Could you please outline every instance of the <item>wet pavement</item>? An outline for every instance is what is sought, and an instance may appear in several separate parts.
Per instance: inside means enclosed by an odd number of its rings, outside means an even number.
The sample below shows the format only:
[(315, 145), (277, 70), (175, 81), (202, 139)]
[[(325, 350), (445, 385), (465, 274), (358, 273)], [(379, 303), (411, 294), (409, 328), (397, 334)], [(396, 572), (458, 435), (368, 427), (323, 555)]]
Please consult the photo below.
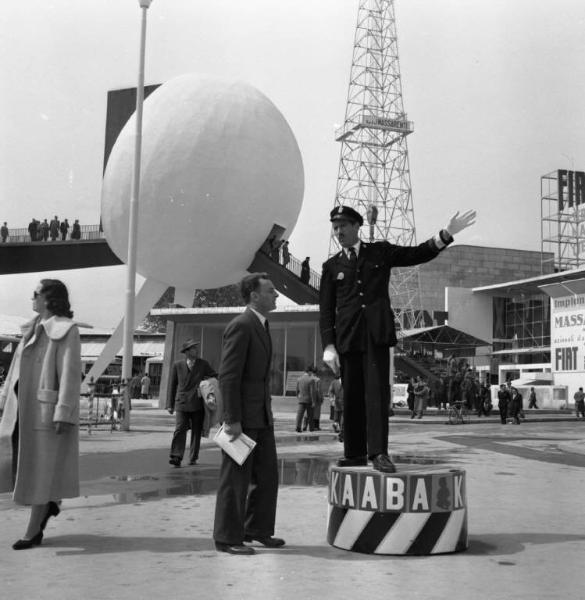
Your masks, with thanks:
[(276, 534), (288, 540), (283, 550), (259, 549), (254, 557), (237, 557), (215, 552), (211, 534), (220, 453), (208, 439), (203, 442), (199, 465), (175, 469), (167, 463), (173, 420), (162, 411), (144, 408), (133, 411), (131, 432), (81, 431), (82, 497), (64, 501), (62, 515), (49, 521), (42, 547), (16, 553), (9, 546), (24, 532), (29, 510), (14, 505), (7, 494), (0, 495), (0, 594), (6, 599), (133, 598), (220, 598), (272, 599), (400, 597), (406, 599), (582, 599), (580, 576), (585, 548), (585, 528), (582, 505), (585, 494), (585, 424), (568, 414), (528, 415), (527, 422), (518, 427), (500, 425), (497, 416), (461, 426), (446, 426), (444, 415), (433, 413), (413, 422), (400, 413), (391, 420), (391, 447), (399, 472), (426, 466), (450, 466), (466, 469), (470, 548), (460, 554), (420, 557), (372, 556), (335, 549), (326, 543), (328, 466), (342, 451), (332, 430), (298, 435), (293, 431), (294, 404), (275, 401), (281, 487), (279, 493)]

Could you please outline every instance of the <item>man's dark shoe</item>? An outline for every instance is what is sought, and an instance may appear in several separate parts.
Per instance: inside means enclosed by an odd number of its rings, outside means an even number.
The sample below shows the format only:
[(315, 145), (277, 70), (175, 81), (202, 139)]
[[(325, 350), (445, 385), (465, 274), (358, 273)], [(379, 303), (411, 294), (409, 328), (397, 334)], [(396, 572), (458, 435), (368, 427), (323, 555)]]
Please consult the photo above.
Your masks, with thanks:
[(255, 554), (254, 548), (248, 547), (242, 544), (229, 544), (215, 541), (215, 546), (217, 551), (228, 553), (236, 555), (250, 555)]
[(261, 537), (250, 536), (246, 535), (244, 541), (249, 542), (256, 541), (260, 543), (266, 547), (273, 548), (277, 548), (281, 547), (285, 545), (285, 540), (281, 538), (271, 537), (273, 536)]
[(390, 473), (396, 473), (396, 468), (390, 459), (388, 455), (383, 454), (379, 454), (372, 459), (372, 465), (374, 469), (381, 472)]
[(176, 467), (180, 467), (181, 463), (181, 459), (173, 457), (171, 457), (168, 463)]
[(345, 457), (337, 460), (337, 466), (344, 467), (367, 466), (367, 456), (361, 457)]

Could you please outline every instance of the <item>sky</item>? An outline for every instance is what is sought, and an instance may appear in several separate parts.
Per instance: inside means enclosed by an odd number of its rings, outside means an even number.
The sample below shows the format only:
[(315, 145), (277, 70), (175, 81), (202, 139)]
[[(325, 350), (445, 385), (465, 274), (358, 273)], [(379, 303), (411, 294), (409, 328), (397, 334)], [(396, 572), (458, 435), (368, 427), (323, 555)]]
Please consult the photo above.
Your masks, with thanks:
[[(456, 209), (476, 208), (479, 215), (477, 224), (457, 237), (458, 243), (540, 250), (540, 176), (559, 168), (585, 170), (585, 4), (580, 0), (395, 0), (404, 106), (416, 129), (408, 140), (417, 239), (422, 241), (436, 232)], [(0, 20), (1, 69), (4, 93), (0, 97), (0, 219), (13, 227), (25, 227), (32, 217), (43, 219), (54, 214), (87, 224), (99, 222), (107, 90), (137, 85), (140, 11), (137, 0), (103, 0), (94, 3), (75, 0), (4, 0)], [(330, 230), (327, 216), (334, 202), (340, 146), (333, 138), (334, 127), (343, 124), (358, 4), (358, 0), (213, 0), (154, 0), (148, 12), (146, 83), (160, 83), (183, 73), (198, 72), (247, 81), (265, 93), (286, 117), (299, 143), (305, 170), (305, 193), (301, 213), (289, 241), (293, 255), (310, 257), (315, 269), (327, 258)], [(109, 269), (90, 272), (64, 272), (62, 277), (75, 291), (82, 317), (101, 327), (112, 326), (122, 310), (124, 277)], [(1, 277), (0, 310), (2, 314), (30, 314), (28, 299), (34, 275)], [(99, 282), (103, 307), (95, 308), (91, 292)]]

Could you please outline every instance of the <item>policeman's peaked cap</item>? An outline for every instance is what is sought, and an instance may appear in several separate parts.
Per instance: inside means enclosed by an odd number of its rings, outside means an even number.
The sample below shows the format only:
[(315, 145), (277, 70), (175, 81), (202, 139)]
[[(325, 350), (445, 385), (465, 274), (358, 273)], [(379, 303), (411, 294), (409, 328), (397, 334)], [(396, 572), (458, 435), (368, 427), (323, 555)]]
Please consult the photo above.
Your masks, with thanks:
[(347, 206), (339, 205), (333, 209), (330, 213), (330, 221), (334, 222), (338, 220), (345, 220), (353, 222), (357, 222), (361, 227), (363, 224), (363, 218), (357, 211), (352, 208)]

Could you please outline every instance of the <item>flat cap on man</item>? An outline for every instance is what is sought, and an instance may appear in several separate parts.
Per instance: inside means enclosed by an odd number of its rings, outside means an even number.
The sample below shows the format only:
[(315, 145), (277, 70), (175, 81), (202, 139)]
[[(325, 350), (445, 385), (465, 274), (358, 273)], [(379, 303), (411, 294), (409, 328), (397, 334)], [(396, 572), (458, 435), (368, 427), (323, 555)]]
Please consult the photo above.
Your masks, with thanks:
[(330, 221), (333, 222), (337, 220), (344, 220), (353, 222), (357, 222), (361, 227), (363, 224), (363, 218), (357, 211), (352, 208), (347, 206), (339, 205), (333, 209), (330, 213)]
[(186, 352), (189, 348), (191, 348), (200, 344), (200, 342), (192, 339), (189, 339), (183, 343), (180, 349), (181, 354), (182, 353)]

